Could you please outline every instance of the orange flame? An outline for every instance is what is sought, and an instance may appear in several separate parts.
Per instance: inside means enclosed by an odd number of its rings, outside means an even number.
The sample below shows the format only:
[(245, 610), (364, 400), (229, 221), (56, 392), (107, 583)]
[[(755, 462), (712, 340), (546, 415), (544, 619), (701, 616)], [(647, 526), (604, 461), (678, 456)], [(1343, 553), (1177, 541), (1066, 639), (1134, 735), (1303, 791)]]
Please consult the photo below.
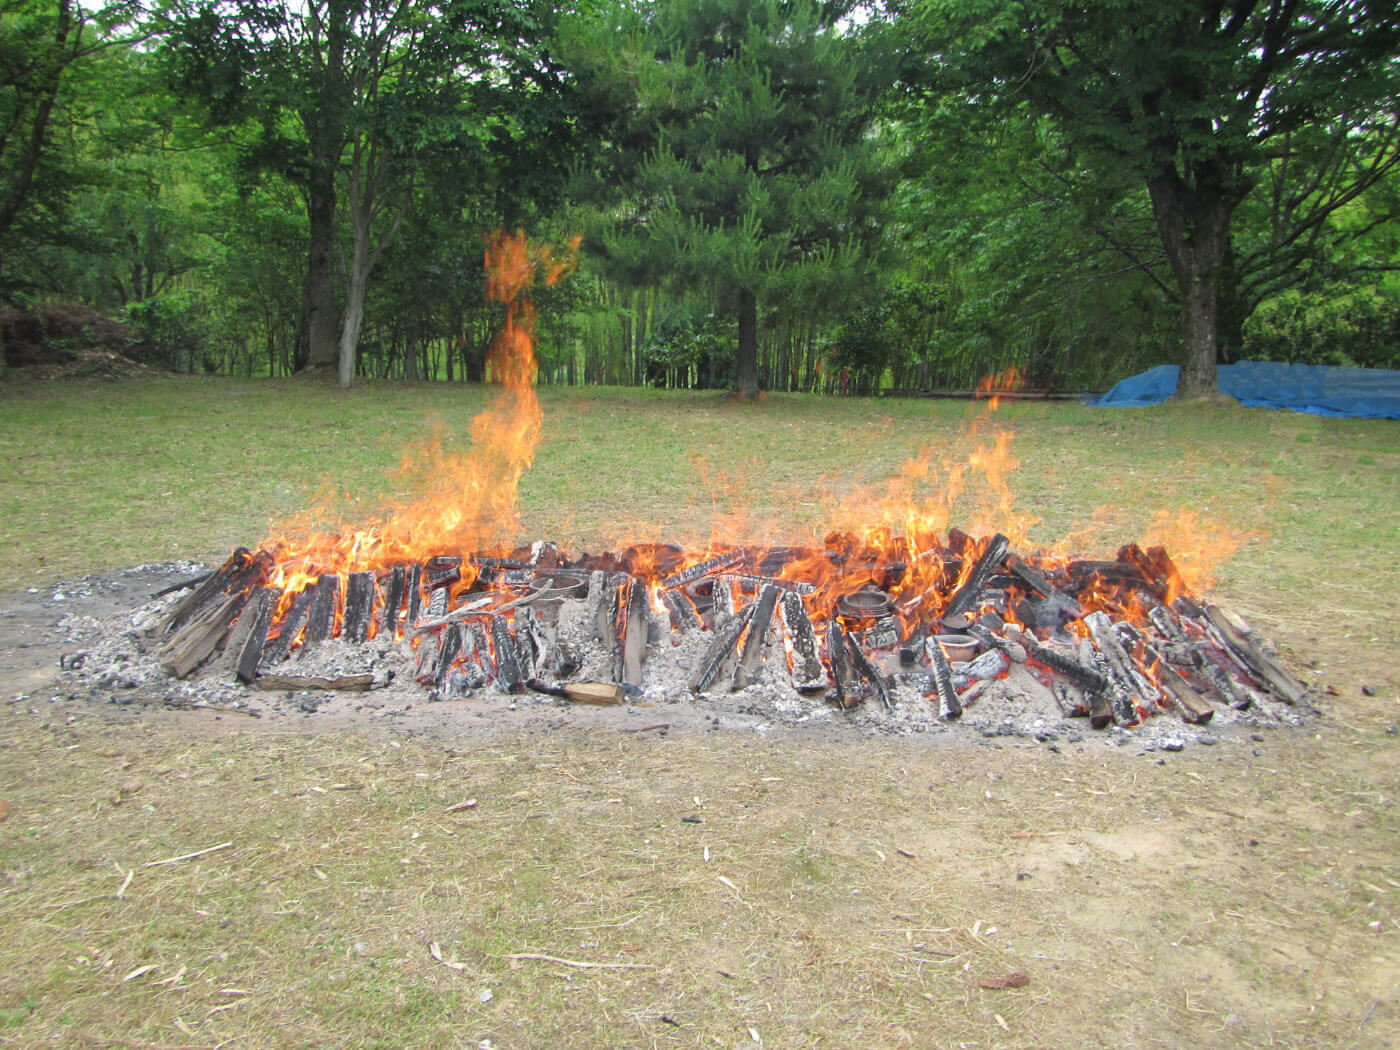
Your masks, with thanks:
[(494, 232), (486, 237), (487, 297), (505, 306), (505, 323), (487, 356), (487, 370), (502, 387), (491, 404), (473, 419), (470, 428), (472, 444), (463, 456), (446, 452), (436, 434), (409, 445), (399, 471), (421, 495), (408, 502), (386, 507), (375, 520), (356, 526), (316, 529), (307, 523), (329, 516), (324, 506), (279, 528), (261, 544), (277, 556), (278, 570), (272, 582), (288, 591), (301, 588), (315, 572), (346, 572), (386, 565), (432, 552), (468, 552), (489, 549), (513, 536), (520, 524), (518, 483), (531, 464), (542, 432), (542, 412), (534, 387), (537, 369), (533, 339), (534, 307), (527, 294), (538, 273), (551, 285), (577, 265), (580, 238), (575, 238), (558, 258), (549, 248), (529, 243), (523, 233)]

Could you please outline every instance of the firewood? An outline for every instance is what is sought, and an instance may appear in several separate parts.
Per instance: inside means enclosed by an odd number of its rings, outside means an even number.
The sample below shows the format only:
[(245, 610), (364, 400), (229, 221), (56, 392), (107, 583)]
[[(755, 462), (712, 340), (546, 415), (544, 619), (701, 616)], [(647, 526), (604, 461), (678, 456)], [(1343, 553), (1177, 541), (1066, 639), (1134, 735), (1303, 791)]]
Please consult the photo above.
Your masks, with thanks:
[(156, 630), (157, 635), (166, 636), (173, 635), (188, 623), (204, 615), (210, 608), (222, 606), (222, 595), (236, 591), (241, 592), (264, 582), (272, 564), (272, 556), (263, 550), (253, 554), (245, 548), (236, 549), (226, 563), (178, 603)]
[(239, 617), (239, 623), (246, 623), (241, 646), (237, 649), (235, 657), (235, 672), (237, 679), (245, 683), (251, 683), (256, 679), (258, 667), (281, 591), (272, 588), (258, 587), (254, 591)]
[(586, 682), (571, 682), (556, 686), (532, 680), (528, 686), (534, 690), (580, 703), (599, 705), (614, 705), (623, 702), (626, 694), (623, 686), (616, 683)]
[(626, 614), (622, 621), (625, 633), (620, 645), (622, 680), (625, 684), (639, 687), (642, 682), (642, 670), (646, 655), (648, 628), (648, 601), (645, 584), (639, 579), (633, 579), (629, 587), (624, 586), (626, 605)]
[(827, 637), (827, 646), (835, 699), (842, 710), (850, 710), (860, 701), (854, 672), (846, 646), (846, 638), (844, 628), (834, 617), (828, 624)]
[(743, 552), (735, 550), (723, 553), (666, 577), (660, 582), (663, 588), (669, 590), (677, 588), (733, 565), (742, 560)]
[(229, 628), (245, 601), (245, 594), (241, 591), (225, 596), (221, 603), (206, 611), (198, 618), (188, 623), (166, 643), (160, 654), (162, 666), (177, 678), (185, 678), (209, 656), (222, 642)]
[(694, 608), (686, 594), (662, 589), (660, 596), (669, 616), (671, 628), (678, 631), (698, 630), (701, 624)]
[(767, 584), (763, 588), (750, 619), (742, 653), (735, 671), (731, 689), (735, 690), (744, 689), (758, 678), (767, 646), (772, 617), (781, 591), (777, 585)]
[(694, 669), (689, 684), (690, 691), (702, 694), (713, 686), (719, 690), (727, 690), (731, 680), (721, 675), (727, 658), (735, 651), (739, 640), (753, 613), (754, 606), (750, 605), (744, 611), (733, 617), (723, 630), (715, 632), (714, 637)]
[(374, 677), (372, 673), (353, 673), (330, 676), (289, 674), (264, 674), (257, 677), (254, 683), (258, 689), (272, 691), (334, 690), (352, 692), (368, 691), (373, 687)]
[(1056, 587), (1039, 572), (1028, 565), (1019, 556), (1011, 555), (1006, 560), (1006, 566), (1020, 581), (1054, 605), (1062, 609), (1069, 619), (1080, 619), (1083, 614), (1083, 609), (1077, 601)]
[(716, 578), (712, 586), (712, 628), (716, 633), (724, 630), (736, 613), (736, 604), (734, 599), (733, 586), (726, 578)]
[(518, 693), (523, 691), (524, 686), (514, 640), (511, 637), (506, 620), (498, 615), (493, 615), (490, 619), (491, 642), (494, 655), (497, 682), (500, 688), (507, 692)]
[(763, 575), (726, 573), (718, 577), (729, 583), (734, 590), (749, 593), (760, 592), (765, 587), (771, 585), (806, 596), (816, 593), (817, 588), (813, 585), (805, 582), (788, 580)]
[(869, 684), (884, 707), (893, 712), (894, 704), (884, 677), (869, 658), (858, 641), (850, 632), (846, 632), (845, 649), (858, 675)]
[(281, 623), (278, 635), (268, 642), (259, 663), (259, 671), (274, 667), (285, 660), (304, 627), (313, 592), (309, 588), (297, 593), (291, 607)]
[(341, 633), (341, 639), (353, 644), (363, 643), (367, 638), (372, 615), (375, 587), (375, 578), (373, 572), (366, 571), (349, 574), (345, 600), (344, 616)]
[(421, 614), (423, 601), (422, 585), (423, 569), (421, 565), (415, 563), (409, 567), (405, 587), (406, 594), (405, 635), (409, 627), (416, 625)]
[(981, 600), (982, 592), (990, 576), (999, 569), (1008, 552), (1010, 541), (1003, 535), (997, 532), (991, 538), (982, 554), (977, 560), (964, 583), (953, 596), (943, 616), (943, 621), (951, 630), (955, 624), (960, 624), (959, 629), (967, 625), (961, 623), (963, 617), (974, 614)]
[(461, 630), (459, 625), (452, 625), (444, 629), (439, 651), (433, 681), (435, 687), (440, 695), (445, 689), (449, 675), (462, 648)]
[(951, 668), (941, 646), (935, 638), (929, 638), (924, 646), (931, 666), (930, 680), (939, 706), (939, 717), (946, 720), (954, 720), (959, 718), (963, 712), (962, 704), (953, 684)]
[(799, 687), (826, 682), (826, 675), (819, 656), (813, 625), (800, 595), (793, 592), (785, 592), (781, 598), (780, 611), (782, 620), (793, 647), (793, 673)]
[(339, 576), (335, 574), (321, 574), (318, 578), (313, 590), (308, 615), (305, 639), (301, 650), (304, 655), (318, 644), (331, 637), (339, 602), (341, 586)]
[(1149, 646), (1146, 646), (1149, 657), (1155, 660), (1156, 672), (1164, 692), (1176, 705), (1183, 720), (1192, 723), (1203, 724), (1213, 719), (1214, 709), (1196, 691), (1185, 678), (1174, 669), (1162, 656)]
[(403, 607), (407, 581), (407, 568), (402, 565), (394, 565), (387, 579), (381, 583), (384, 595), (384, 600), (379, 631), (380, 636), (391, 642), (397, 640), (400, 616)]
[(1263, 649), (1257, 637), (1242, 619), (1217, 605), (1207, 602), (1205, 613), (1210, 622), (1219, 630), (1231, 650), (1245, 662), (1253, 675), (1289, 704), (1296, 704), (1305, 698), (1306, 688), (1289, 674), (1278, 662)]
[(1131, 668), (1129, 659), (1114, 631), (1113, 625), (1106, 613), (1099, 611), (1084, 616), (1083, 621), (1090, 631), (1098, 653), (1104, 662), (1100, 665), (1096, 660), (1096, 666), (1109, 680), (1108, 698), (1114, 709), (1115, 720), (1121, 725), (1132, 726), (1141, 723), (1138, 701), (1142, 691)]
[(429, 591), (448, 586), (460, 581), (462, 558), (458, 556), (438, 556), (429, 559), (424, 566), (424, 574)]

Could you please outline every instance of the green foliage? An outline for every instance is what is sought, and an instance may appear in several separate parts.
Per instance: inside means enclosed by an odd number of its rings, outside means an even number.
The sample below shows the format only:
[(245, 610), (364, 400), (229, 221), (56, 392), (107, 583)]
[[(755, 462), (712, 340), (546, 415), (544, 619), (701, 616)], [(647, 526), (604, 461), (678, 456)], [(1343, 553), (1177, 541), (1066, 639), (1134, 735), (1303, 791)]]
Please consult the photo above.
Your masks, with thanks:
[(1251, 318), (1245, 330), (1245, 354), (1248, 359), (1285, 361), (1310, 364), (1400, 369), (1400, 296), (1371, 286), (1338, 294), (1336, 290), (1312, 293), (1293, 290), (1264, 305)]

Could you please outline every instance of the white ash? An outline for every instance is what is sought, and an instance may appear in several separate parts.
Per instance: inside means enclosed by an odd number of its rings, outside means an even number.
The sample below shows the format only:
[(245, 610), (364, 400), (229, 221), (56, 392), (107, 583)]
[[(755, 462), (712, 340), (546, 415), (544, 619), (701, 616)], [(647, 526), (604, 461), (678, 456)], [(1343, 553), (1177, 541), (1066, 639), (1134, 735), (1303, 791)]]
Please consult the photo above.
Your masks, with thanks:
[[(965, 712), (957, 722), (939, 720), (936, 702), (921, 693), (925, 669), (900, 667), (893, 652), (873, 652), (869, 655), (891, 679), (891, 710), (870, 694), (851, 711), (842, 711), (828, 697), (800, 692), (790, 674), (777, 616), (764, 659), (753, 682), (742, 690), (713, 689), (698, 697), (689, 690), (690, 677), (715, 635), (707, 630), (671, 630), (667, 616), (652, 615), (641, 686), (630, 698), (629, 711), (682, 704), (697, 710), (710, 725), (763, 730), (775, 728), (851, 728), (871, 734), (961, 734), (965, 736), (1033, 738), (1045, 742), (1094, 740), (1147, 752), (1178, 750), (1187, 745), (1212, 743), (1221, 730), (1302, 724), (1308, 712), (1265, 698), (1244, 712), (1217, 705), (1211, 724), (1189, 726), (1174, 712), (1164, 712), (1131, 729), (1090, 730), (1086, 719), (1065, 718), (1052, 694), (1025, 665), (1011, 665), (1004, 677), (974, 686), (964, 694)], [(412, 673), (416, 656), (405, 642), (376, 639), (354, 646), (335, 638), (294, 652), (274, 670), (284, 675), (327, 677), (368, 672), (376, 676), (374, 691), (348, 700), (338, 694), (257, 690), (232, 680), (232, 653), (217, 653), (188, 680), (175, 680), (162, 665), (151, 633), (187, 591), (149, 601), (132, 612), (105, 617), (69, 615), (60, 622), (78, 650), (64, 659), (63, 679), (94, 700), (121, 704), (137, 702), (310, 712), (327, 705), (351, 706), (363, 718), (395, 717), (438, 696), (431, 688), (417, 684)], [(593, 638), (595, 619), (589, 602), (569, 599), (558, 606), (558, 638), (577, 652), (583, 663), (570, 680), (613, 682), (618, 654)], [(593, 717), (588, 710), (539, 692), (508, 694), (489, 685), (465, 698), (469, 706), (440, 705), (445, 717), (469, 709), (478, 718), (493, 708), (557, 708), (565, 724)], [(95, 577), (59, 588), (65, 595), (100, 592), (103, 580)], [(191, 577), (204, 567), (188, 562), (177, 569)]]

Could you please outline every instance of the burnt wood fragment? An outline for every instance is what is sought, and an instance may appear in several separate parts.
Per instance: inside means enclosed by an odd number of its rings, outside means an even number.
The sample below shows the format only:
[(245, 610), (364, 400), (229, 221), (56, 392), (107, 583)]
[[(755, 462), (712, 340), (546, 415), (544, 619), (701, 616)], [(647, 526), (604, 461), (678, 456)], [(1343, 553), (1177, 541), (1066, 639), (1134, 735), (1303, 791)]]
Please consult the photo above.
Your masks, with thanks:
[(277, 674), (259, 675), (254, 684), (259, 690), (273, 691), (332, 690), (354, 692), (370, 691), (374, 683), (374, 674), (366, 672), (332, 676)]
[(730, 620), (722, 630), (716, 631), (714, 637), (695, 667), (689, 683), (690, 690), (700, 694), (714, 686), (721, 690), (726, 689), (730, 683), (728, 678), (721, 679), (726, 660), (735, 650), (755, 606), (751, 605)]
[(699, 629), (701, 625), (695, 609), (686, 595), (668, 590), (661, 590), (660, 596), (669, 616), (671, 626), (673, 630), (686, 631)]
[(1109, 680), (1108, 698), (1113, 706), (1115, 719), (1120, 725), (1133, 726), (1141, 722), (1138, 700), (1142, 699), (1145, 708), (1147, 697), (1141, 696), (1142, 690), (1136, 679), (1135, 671), (1114, 630), (1113, 623), (1105, 612), (1099, 611), (1088, 614), (1083, 620), (1091, 633), (1097, 651), (1102, 658), (1102, 665), (1096, 661), (1096, 666)]
[(212, 607), (221, 606), (223, 594), (245, 591), (264, 582), (273, 564), (272, 556), (263, 550), (253, 554), (245, 548), (239, 548), (230, 557), (227, 562), (177, 604), (157, 630), (159, 635), (171, 635), (193, 620), (200, 617)]
[(954, 687), (951, 668), (942, 647), (932, 638), (926, 648), (930, 663), (930, 677), (934, 695), (938, 700), (939, 717), (946, 720), (954, 720), (959, 718), (963, 712), (962, 703)]
[(239, 618), (239, 623), (247, 623), (236, 655), (235, 672), (237, 679), (245, 683), (251, 683), (256, 679), (258, 667), (270, 628), (280, 592), (276, 589), (260, 586), (253, 591)]
[(734, 550), (718, 555), (668, 576), (661, 581), (661, 586), (666, 590), (677, 588), (736, 564), (743, 559), (742, 551)]
[(1066, 594), (1049, 581), (1044, 575), (1030, 566), (1019, 556), (1013, 555), (1007, 558), (1006, 566), (1024, 585), (1039, 594), (1053, 605), (1061, 608), (1069, 619), (1077, 619), (1083, 616), (1083, 611), (1077, 600)]
[(340, 577), (335, 574), (321, 574), (312, 590), (312, 598), (308, 614), (306, 635), (302, 650), (303, 654), (319, 643), (331, 637), (333, 631), (340, 594)]
[(788, 580), (763, 575), (726, 573), (721, 575), (719, 579), (725, 580), (735, 589), (746, 592), (759, 592), (765, 587), (771, 585), (806, 596), (816, 593), (817, 588), (813, 585), (805, 582)]
[(246, 599), (244, 592), (240, 590), (225, 596), (220, 603), (207, 609), (197, 618), (189, 622), (166, 643), (160, 654), (162, 666), (177, 678), (185, 678), (219, 647)]
[(433, 684), (436, 680), (437, 667), (443, 639), (442, 631), (422, 635), (416, 650), (415, 659), (414, 680), (420, 684), (426, 685)]
[(499, 686), (507, 692), (516, 693), (522, 692), (524, 688), (516, 647), (505, 619), (498, 615), (492, 615), (490, 619), (491, 640), (494, 653), (497, 681)]
[(1183, 720), (1191, 723), (1204, 724), (1213, 718), (1214, 710), (1209, 704), (1191, 685), (1189, 681), (1172, 667), (1159, 652), (1144, 640), (1143, 647), (1146, 658), (1153, 661), (1158, 681), (1166, 697), (1175, 704)]
[(1296, 704), (1306, 696), (1306, 689), (1263, 649), (1256, 636), (1243, 620), (1219, 606), (1208, 603), (1205, 607), (1206, 616), (1221, 634), (1230, 648), (1247, 666), (1251, 673), (1288, 704)]
[(1165, 606), (1158, 605), (1148, 610), (1148, 617), (1159, 634), (1167, 641), (1178, 644), (1187, 644), (1189, 640), (1177, 622), (1171, 610)]
[(834, 618), (828, 623), (827, 638), (827, 646), (834, 696), (842, 710), (850, 710), (859, 702), (860, 696), (850, 656), (847, 651), (845, 631), (841, 624)]
[(884, 677), (865, 652), (857, 638), (850, 632), (846, 632), (845, 646), (853, 666), (860, 678), (869, 683), (875, 694), (887, 710), (893, 711), (894, 704)]
[(356, 644), (363, 643), (367, 638), (372, 614), (375, 588), (374, 573), (367, 571), (349, 574), (347, 583), (344, 614), (341, 636), (345, 641)]
[(424, 565), (424, 577), (429, 591), (452, 585), (460, 581), (462, 560), (461, 556), (451, 556), (443, 555), (430, 558)]
[(1087, 717), (1090, 713), (1090, 706), (1083, 693), (1072, 691), (1068, 683), (1057, 678), (1051, 684), (1051, 692), (1064, 717), (1068, 718)]
[(964, 583), (953, 596), (943, 616), (944, 625), (960, 624), (959, 630), (965, 626), (964, 617), (972, 617), (980, 601), (982, 592), (989, 578), (998, 570), (1005, 559), (1009, 548), (1009, 539), (997, 532), (988, 542), (982, 554), (978, 558)]
[(421, 565), (415, 563), (409, 567), (405, 586), (406, 590), (406, 599), (405, 635), (418, 621), (422, 612), (423, 599), (422, 588), (423, 569)]
[(444, 629), (434, 677), (434, 685), (440, 695), (445, 692), (449, 677), (462, 647), (462, 633), (460, 625), (453, 624)]
[(403, 606), (407, 582), (407, 568), (402, 565), (394, 565), (383, 584), (384, 592), (384, 602), (378, 634), (389, 641), (397, 640), (400, 615)]
[(298, 593), (280, 626), (278, 635), (268, 643), (259, 665), (260, 671), (272, 668), (284, 661), (305, 626), (314, 588), (307, 588)]
[(150, 595), (151, 600), (155, 600), (179, 591), (197, 587), (212, 577), (215, 574), (211, 571), (194, 576), (163, 587)]
[(754, 608), (745, 639), (742, 655), (738, 663), (731, 688), (737, 690), (747, 687), (758, 678), (767, 646), (772, 619), (781, 591), (777, 585), (769, 584), (764, 586)]
[(736, 606), (732, 585), (727, 579), (717, 578), (713, 583), (711, 592), (712, 604), (712, 621), (713, 629), (717, 632), (723, 630), (734, 616), (736, 612)]
[(793, 646), (792, 660), (793, 664), (793, 675), (799, 686), (824, 682), (826, 677), (818, 652), (814, 628), (800, 595), (793, 592), (787, 592), (782, 595), (780, 610), (782, 621)]
[(629, 588), (624, 585), (626, 592), (626, 615), (624, 620), (625, 636), (620, 647), (621, 655), (622, 679), (625, 684), (638, 687), (642, 684), (642, 670), (646, 655), (648, 636), (648, 619), (649, 605), (645, 585), (641, 579), (633, 579)]

